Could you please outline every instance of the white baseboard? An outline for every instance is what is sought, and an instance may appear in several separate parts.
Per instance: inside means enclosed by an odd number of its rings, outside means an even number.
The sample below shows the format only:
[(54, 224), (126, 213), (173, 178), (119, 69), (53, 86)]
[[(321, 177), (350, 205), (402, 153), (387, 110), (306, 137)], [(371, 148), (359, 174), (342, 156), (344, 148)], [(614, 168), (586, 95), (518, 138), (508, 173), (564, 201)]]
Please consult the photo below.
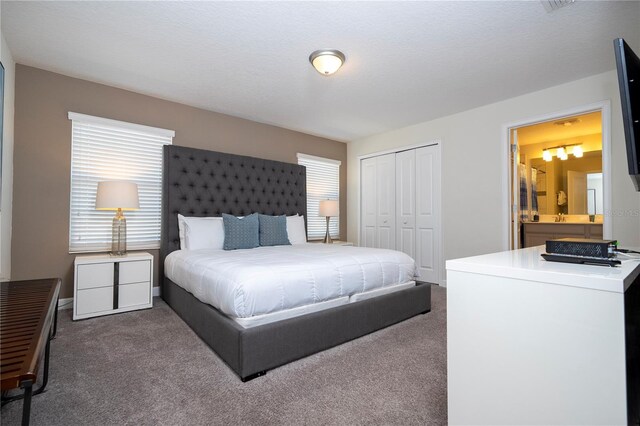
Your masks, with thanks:
[(62, 310), (71, 309), (73, 308), (73, 298), (65, 298), (63, 299), (59, 299), (58, 304), (58, 310)]
[[(73, 307), (73, 298), (65, 298), (63, 299), (59, 299), (58, 308), (58, 310), (72, 309)], [(159, 285), (158, 287), (153, 287), (153, 297), (158, 297), (162, 294), (161, 293)]]

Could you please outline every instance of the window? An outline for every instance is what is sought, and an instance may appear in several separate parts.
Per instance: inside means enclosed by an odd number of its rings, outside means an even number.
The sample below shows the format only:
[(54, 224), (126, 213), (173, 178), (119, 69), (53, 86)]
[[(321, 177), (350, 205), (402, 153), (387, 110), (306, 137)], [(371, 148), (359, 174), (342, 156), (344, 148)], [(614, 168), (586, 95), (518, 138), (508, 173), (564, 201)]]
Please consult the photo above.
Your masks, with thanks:
[(111, 239), (113, 211), (99, 211), (94, 208), (98, 181), (117, 180), (126, 180), (136, 182), (138, 186), (140, 210), (126, 212), (127, 224), (127, 249), (150, 249), (159, 248), (160, 242), (162, 167), (163, 146), (171, 143), (175, 132), (166, 130), (69, 112), (69, 118), (72, 122), (71, 196), (69, 252), (105, 251), (111, 248)]
[[(319, 201), (328, 199), (335, 200), (339, 200), (339, 171), (341, 163), (340, 161), (298, 153), (298, 164), (306, 167), (307, 207), (307, 233), (308, 239), (321, 239), (326, 234), (326, 218), (319, 216)], [(339, 238), (339, 217), (331, 218), (330, 225), (330, 233), (332, 237)]]

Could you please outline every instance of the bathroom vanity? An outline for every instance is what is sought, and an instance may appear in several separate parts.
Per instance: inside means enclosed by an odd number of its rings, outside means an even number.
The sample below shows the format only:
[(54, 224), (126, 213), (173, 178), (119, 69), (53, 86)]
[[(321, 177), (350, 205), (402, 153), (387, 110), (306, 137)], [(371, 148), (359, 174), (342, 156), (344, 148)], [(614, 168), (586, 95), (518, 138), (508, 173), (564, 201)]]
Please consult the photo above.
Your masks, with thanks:
[(546, 244), (547, 240), (562, 238), (580, 238), (603, 239), (603, 227), (602, 223), (597, 223), (587, 222), (583, 223), (571, 222), (524, 222), (524, 247), (532, 247)]

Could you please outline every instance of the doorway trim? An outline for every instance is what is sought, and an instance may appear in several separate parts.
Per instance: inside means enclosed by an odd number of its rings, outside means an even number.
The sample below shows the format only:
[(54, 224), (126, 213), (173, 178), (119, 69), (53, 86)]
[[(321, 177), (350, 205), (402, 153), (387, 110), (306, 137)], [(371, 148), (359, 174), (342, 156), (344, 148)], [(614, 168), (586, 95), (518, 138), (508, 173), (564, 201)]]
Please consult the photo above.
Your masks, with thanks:
[(512, 207), (510, 203), (510, 184), (511, 180), (510, 163), (510, 153), (511, 131), (516, 128), (532, 125), (559, 119), (569, 116), (579, 115), (592, 112), (600, 111), (602, 118), (602, 138), (603, 174), (603, 201), (604, 205), (603, 226), (603, 239), (612, 239), (612, 221), (610, 215), (612, 204), (612, 180), (611, 157), (611, 100), (605, 100), (597, 102), (574, 107), (513, 122), (502, 124), (502, 157), (503, 171), (502, 175), (503, 197), (503, 242), (504, 250), (511, 250), (511, 221)]

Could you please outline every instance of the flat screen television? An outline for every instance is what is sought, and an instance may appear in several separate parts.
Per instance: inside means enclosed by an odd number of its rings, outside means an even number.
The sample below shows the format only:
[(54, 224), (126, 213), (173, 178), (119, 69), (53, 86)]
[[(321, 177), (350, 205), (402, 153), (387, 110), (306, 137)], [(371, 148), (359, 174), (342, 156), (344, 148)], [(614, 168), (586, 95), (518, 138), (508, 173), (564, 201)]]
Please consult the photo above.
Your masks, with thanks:
[(623, 39), (619, 38), (614, 40), (615, 53), (620, 94), (622, 106), (622, 111), (627, 153), (629, 173), (637, 191), (640, 191), (640, 60), (637, 56)]

